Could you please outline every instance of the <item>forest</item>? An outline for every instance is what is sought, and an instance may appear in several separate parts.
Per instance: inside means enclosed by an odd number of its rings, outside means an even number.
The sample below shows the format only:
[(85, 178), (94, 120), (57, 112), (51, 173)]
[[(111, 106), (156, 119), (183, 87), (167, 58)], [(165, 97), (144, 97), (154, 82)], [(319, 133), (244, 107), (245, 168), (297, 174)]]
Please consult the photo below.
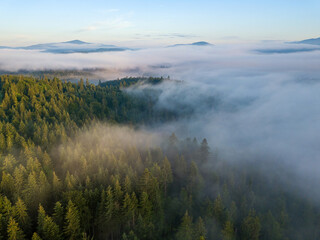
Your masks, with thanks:
[(164, 137), (145, 129), (141, 126), (155, 126), (159, 123), (176, 121), (186, 116), (172, 110), (156, 108), (156, 96), (152, 93), (141, 96), (129, 94), (125, 89), (138, 84), (158, 84), (171, 79), (157, 78), (127, 78), (96, 84), (81, 80), (74, 83), (53, 78), (10, 75), (1, 75), (0, 80), (0, 239), (20, 240), (25, 239), (39, 240), (88, 239), (134, 240), (163, 239), (186, 240), (243, 240), (320, 239), (320, 209), (309, 199), (300, 197), (287, 190), (276, 177), (266, 179), (258, 172), (262, 169), (245, 163), (235, 165), (221, 158), (218, 151), (205, 138), (199, 139), (192, 137), (182, 139), (174, 133)]

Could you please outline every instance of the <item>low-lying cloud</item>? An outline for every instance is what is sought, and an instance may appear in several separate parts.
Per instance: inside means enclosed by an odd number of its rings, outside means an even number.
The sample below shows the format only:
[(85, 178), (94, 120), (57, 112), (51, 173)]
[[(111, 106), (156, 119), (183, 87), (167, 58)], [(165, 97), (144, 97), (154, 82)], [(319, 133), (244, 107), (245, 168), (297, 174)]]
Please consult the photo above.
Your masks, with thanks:
[[(148, 87), (158, 88), (160, 92), (157, 107), (181, 110), (185, 106), (192, 108), (194, 113), (191, 117), (157, 127), (158, 131), (174, 131), (181, 137), (194, 136), (208, 139), (212, 149), (218, 148), (223, 158), (236, 160), (263, 161), (277, 162), (282, 163), (297, 176), (296, 180), (291, 182), (302, 192), (319, 199), (320, 192), (316, 187), (320, 180), (320, 75), (320, 51), (316, 50), (303, 51), (298, 49), (311, 49), (315, 47), (278, 43), (260, 43), (262, 44), (207, 46), (208, 47), (184, 46), (170, 48), (162, 47), (135, 51), (81, 54), (57, 55), (32, 51), (0, 49), (0, 69), (10, 71), (25, 69), (31, 70), (99, 68), (95, 78), (108, 80), (126, 76), (167, 76), (184, 82), (166, 81), (162, 85)], [(282, 51), (281, 53), (265, 54), (257, 49)], [(139, 94), (140, 87), (128, 90)], [(284, 49), (295, 49), (286, 53)]]

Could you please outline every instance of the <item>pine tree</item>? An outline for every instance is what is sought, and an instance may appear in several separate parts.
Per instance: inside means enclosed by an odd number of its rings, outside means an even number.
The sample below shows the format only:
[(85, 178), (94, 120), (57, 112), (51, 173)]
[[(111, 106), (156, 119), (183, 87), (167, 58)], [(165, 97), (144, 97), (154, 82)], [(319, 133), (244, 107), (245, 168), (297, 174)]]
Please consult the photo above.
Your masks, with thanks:
[(144, 191), (141, 195), (140, 204), (140, 211), (142, 218), (143, 216), (144, 221), (151, 222), (152, 216), (152, 204), (147, 193), (145, 192)]
[(222, 196), (218, 195), (214, 202), (213, 209), (214, 216), (219, 223), (223, 226), (225, 222), (226, 218), (226, 216), (224, 208), (221, 197)]
[(254, 214), (256, 213), (252, 210), (251, 210), (248, 216), (244, 219), (241, 227), (243, 239), (246, 240), (258, 240), (260, 235), (260, 231), (261, 227), (259, 217)]
[(43, 236), (44, 234), (44, 223), (46, 215), (46, 213), (44, 209), (40, 203), (38, 210), (37, 228), (37, 231), (40, 236)]
[(6, 150), (6, 142), (5, 137), (0, 131), (0, 151), (3, 152)]
[(43, 239), (50, 240), (57, 240), (61, 239), (60, 234), (59, 228), (57, 224), (53, 221), (51, 217), (47, 216), (46, 216), (44, 220), (42, 232), (44, 234), (42, 235)]
[(42, 240), (42, 238), (35, 232), (32, 236), (32, 240)]
[(114, 188), (114, 196), (116, 201), (120, 201), (122, 200), (123, 192), (121, 186), (119, 182), (119, 180), (116, 180)]
[(169, 141), (170, 145), (176, 145), (178, 141), (177, 137), (176, 137), (175, 133), (172, 133), (170, 137), (169, 136)]
[(4, 215), (0, 213), (0, 239), (3, 240), (4, 238), (4, 236), (6, 236), (7, 227), (7, 223), (6, 219)]
[(53, 170), (52, 186), (54, 195), (57, 196), (58, 196), (59, 193), (62, 188), (62, 184), (60, 180), (57, 176), (55, 172)]
[(82, 78), (81, 78), (79, 82), (78, 83), (79, 90), (82, 91), (84, 90), (84, 82)]
[(54, 207), (53, 219), (55, 222), (60, 228), (61, 229), (63, 228), (64, 220), (64, 209), (61, 203), (59, 201), (57, 202), (56, 203)]
[(161, 169), (161, 179), (163, 183), (164, 187), (164, 193), (166, 197), (167, 193), (168, 184), (172, 182), (173, 181), (173, 177), (172, 172), (171, 165), (167, 157), (165, 157), (163, 161), (163, 165)]
[(52, 161), (48, 153), (46, 151), (43, 155), (42, 160), (44, 170), (47, 176), (49, 176), (52, 174), (53, 164), (52, 166)]
[(225, 226), (223, 230), (222, 231), (222, 239), (225, 240), (235, 240), (236, 238), (235, 239), (235, 234), (233, 224), (229, 221), (228, 220), (225, 224)]
[(228, 211), (228, 220), (232, 222), (235, 222), (237, 218), (237, 207), (234, 201), (232, 201), (231, 205)]
[(278, 240), (283, 239), (283, 236), (280, 224), (278, 222), (274, 217), (270, 210), (268, 212), (264, 218), (262, 219), (263, 221), (263, 225), (262, 229), (263, 233), (265, 239), (269, 239)]
[(70, 199), (67, 206), (67, 210), (65, 218), (65, 225), (64, 232), (67, 238), (71, 240), (75, 240), (79, 239), (81, 235), (80, 224), (80, 219), (78, 211), (75, 206), (71, 200)]
[(26, 204), (31, 211), (36, 211), (36, 210), (39, 205), (40, 200), (38, 196), (38, 191), (39, 187), (38, 185), (37, 176), (36, 172), (35, 172), (31, 170), (30, 175), (29, 173), (27, 185), (23, 191), (24, 201), (25, 199)]
[(192, 218), (189, 216), (187, 210), (184, 216), (183, 215), (182, 221), (180, 225), (176, 234), (176, 240), (193, 240), (194, 232), (193, 234), (193, 229)]
[(23, 231), (20, 228), (17, 222), (11, 217), (9, 220), (8, 226), (7, 229), (8, 240), (23, 240), (25, 239)]
[(134, 191), (133, 193), (132, 191), (130, 205), (130, 209), (132, 220), (132, 225), (135, 226), (135, 217), (138, 207), (138, 200)]
[(125, 177), (124, 186), (124, 192), (129, 193), (130, 195), (132, 188), (132, 186), (131, 181), (128, 175)]
[(10, 154), (8, 155), (4, 158), (2, 166), (2, 170), (8, 172), (8, 173), (12, 173), (17, 162), (14, 156)]
[(130, 210), (131, 200), (130, 195), (127, 193), (126, 192), (123, 202), (123, 212), (125, 217), (129, 223), (128, 225), (129, 225), (130, 228), (130, 222), (129, 222), (131, 215), (131, 208)]
[(18, 199), (14, 207), (14, 213), (13, 213), (19, 225), (23, 229), (25, 233), (28, 233), (30, 229), (30, 219), (27, 213), (27, 208), (24, 203), (21, 199), (22, 198), (18, 198)]
[(205, 239), (207, 234), (207, 231), (204, 223), (202, 218), (200, 216), (197, 220), (197, 221), (194, 227), (194, 235), (193, 239), (200, 239), (201, 237)]
[(1, 203), (2, 207), (1, 205), (3, 216), (8, 222), (9, 220), (13, 215), (14, 211), (14, 209), (11, 202), (10, 201), (6, 196), (4, 196)]
[(193, 194), (193, 196), (197, 196), (201, 188), (202, 177), (201, 177), (197, 166), (195, 162), (193, 161), (192, 161), (189, 168), (188, 180), (188, 184), (187, 189), (190, 191), (188, 192)]
[(5, 193), (6, 196), (11, 197), (12, 197), (15, 191), (15, 184), (14, 179), (11, 175), (10, 173), (2, 172), (2, 179), (0, 185), (2, 192)]
[(200, 150), (200, 159), (202, 164), (206, 163), (208, 161), (209, 153), (209, 147), (208, 145), (207, 140), (205, 137), (201, 143)]
[(111, 186), (108, 186), (108, 188), (106, 193), (105, 210), (105, 214), (106, 220), (109, 224), (112, 220), (114, 215), (114, 197), (113, 192)]
[(26, 170), (24, 166), (20, 164), (19, 167), (16, 167), (13, 174), (15, 183), (15, 191), (18, 196), (21, 194), (25, 183), (26, 177)]

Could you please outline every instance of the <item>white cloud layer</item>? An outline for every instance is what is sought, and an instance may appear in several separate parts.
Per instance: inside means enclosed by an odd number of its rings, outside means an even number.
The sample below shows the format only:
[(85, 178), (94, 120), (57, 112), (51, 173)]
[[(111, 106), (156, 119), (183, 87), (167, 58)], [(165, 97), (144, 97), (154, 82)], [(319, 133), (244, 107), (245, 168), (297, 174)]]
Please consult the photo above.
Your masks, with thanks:
[[(271, 42), (253, 45), (227, 45), (207, 47), (193, 47), (189, 46), (143, 49), (136, 51), (113, 52), (85, 54), (52, 54), (33, 51), (15, 50), (0, 50), (0, 69), (15, 71), (21, 69), (37, 70), (52, 69), (65, 69), (102, 68), (107, 69), (98, 73), (97, 78), (110, 79), (127, 76), (165, 76), (170, 75), (171, 79), (184, 80), (185, 84), (166, 83), (157, 87), (164, 90), (159, 99), (158, 107), (179, 108), (180, 104), (185, 104), (195, 109), (196, 114), (192, 119), (181, 121), (164, 126), (159, 126), (160, 130), (175, 131), (181, 136), (185, 135), (201, 137), (207, 137), (213, 148), (217, 147), (225, 158), (241, 160), (268, 160), (282, 162), (288, 171), (293, 171), (297, 177), (293, 184), (303, 192), (320, 198), (320, 192), (316, 187), (320, 180), (320, 51), (314, 49), (316, 47)], [(278, 50), (285, 49), (290, 49), (291, 53), (266, 54), (255, 52), (256, 49)], [(217, 99), (217, 103), (210, 107), (204, 104), (204, 99)], [(313, 49), (309, 51), (299, 51), (302, 49)]]

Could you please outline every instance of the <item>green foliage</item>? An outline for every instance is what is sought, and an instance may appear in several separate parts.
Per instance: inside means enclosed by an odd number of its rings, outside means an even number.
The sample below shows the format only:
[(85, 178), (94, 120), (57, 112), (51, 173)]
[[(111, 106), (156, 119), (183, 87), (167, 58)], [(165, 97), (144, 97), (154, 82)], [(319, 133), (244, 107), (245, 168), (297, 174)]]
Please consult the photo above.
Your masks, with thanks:
[(176, 234), (176, 239), (179, 240), (192, 240), (194, 235), (193, 230), (193, 226), (192, 219), (189, 215), (188, 212), (186, 212), (182, 219), (181, 223)]
[[(243, 166), (243, 171), (211, 154), (208, 142), (204, 138), (199, 145), (197, 139), (180, 140), (174, 133), (161, 143), (161, 148), (147, 143), (142, 147), (139, 141), (129, 140), (131, 128), (125, 129), (125, 137), (119, 136), (104, 124), (146, 124), (173, 120), (177, 117), (177, 113), (154, 108), (156, 100), (152, 93), (145, 92), (142, 96), (134, 96), (127, 93), (124, 89), (135, 84), (157, 84), (165, 79), (158, 78), (142, 79), (130, 78), (103, 83), (96, 86), (82, 80), (77, 84), (53, 79), (11, 76), (3, 75), (0, 81), (0, 239), (31, 239), (35, 240), (94, 239), (130, 240), (169, 239), (197, 240), (212, 239), (232, 240), (237, 239), (319, 239), (320, 210), (312, 203), (287, 193), (275, 178), (272, 184), (273, 190), (265, 183), (265, 179), (247, 166)], [(311, 230), (301, 234), (301, 229), (306, 226)]]
[(56, 202), (54, 208), (53, 219), (55, 223), (59, 226), (60, 230), (63, 228), (64, 222), (64, 209), (61, 203), (60, 202)]
[(27, 208), (23, 201), (19, 198), (14, 207), (13, 214), (19, 225), (26, 233), (29, 232), (30, 228), (30, 219), (27, 213)]
[(42, 240), (42, 238), (36, 233), (35, 232), (32, 236), (32, 240)]
[(242, 233), (243, 239), (250, 240), (257, 240), (259, 239), (261, 226), (260, 221), (258, 216), (256, 216), (254, 211), (250, 211), (249, 215), (243, 220), (242, 227)]
[(20, 228), (17, 222), (12, 218), (10, 218), (9, 221), (7, 229), (8, 239), (9, 240), (23, 240), (25, 239), (23, 231)]
[(200, 216), (195, 224), (194, 228), (194, 232), (193, 239), (201, 239), (201, 238), (205, 239), (207, 235), (207, 232), (204, 221), (203, 220)]
[(65, 225), (64, 232), (68, 239), (74, 240), (79, 239), (81, 234), (80, 221), (79, 213), (75, 206), (71, 200), (70, 199), (67, 206), (67, 210), (65, 218)]
[(229, 221), (228, 220), (225, 224), (225, 226), (223, 230), (222, 231), (222, 239), (225, 240), (235, 240), (235, 233), (233, 224)]

